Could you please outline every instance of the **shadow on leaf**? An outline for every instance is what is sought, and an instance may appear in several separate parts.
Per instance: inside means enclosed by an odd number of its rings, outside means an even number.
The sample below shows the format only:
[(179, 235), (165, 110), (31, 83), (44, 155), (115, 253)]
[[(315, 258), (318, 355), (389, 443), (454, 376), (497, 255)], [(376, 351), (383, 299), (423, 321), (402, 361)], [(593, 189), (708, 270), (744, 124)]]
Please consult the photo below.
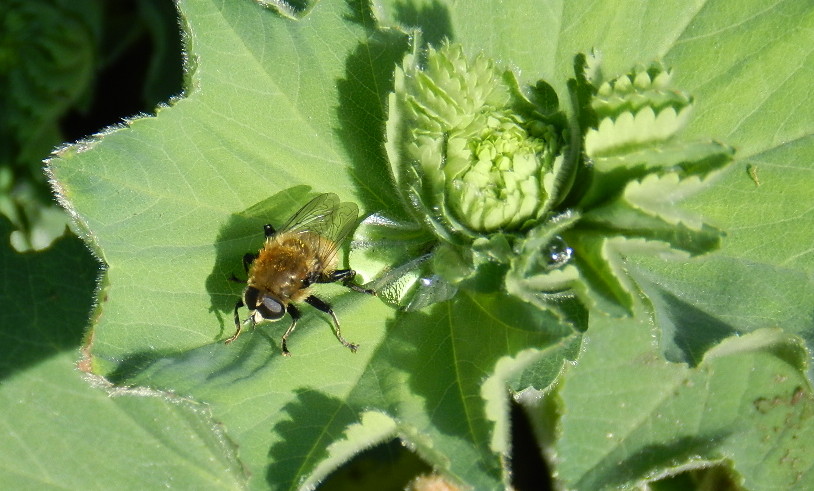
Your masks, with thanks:
[(407, 36), (403, 33), (393, 30), (382, 31), (376, 29), (375, 19), (371, 18), (368, 3), (359, 1), (348, 1), (353, 14), (348, 20), (364, 27), (368, 32), (368, 37), (346, 58), (344, 78), (337, 80), (338, 99), (337, 118), (339, 125), (335, 130), (353, 164), (349, 171), (357, 184), (359, 195), (368, 209), (380, 209), (384, 203), (388, 209), (399, 209), (398, 194), (392, 187), (392, 181), (384, 149), (386, 111), (388, 94), (393, 90), (393, 75), (396, 64), (400, 63), (408, 47)]
[(0, 262), (5, 280), (0, 283), (0, 344), (2, 351), (0, 358), (0, 379), (22, 370), (62, 351), (76, 349), (80, 345), (93, 305), (93, 295), (100, 265), (91, 255), (82, 240), (70, 234), (65, 235), (44, 251), (19, 253), (11, 248), (9, 240), (11, 229), (8, 220), (2, 217), (0, 221)]
[(696, 307), (686, 302), (666, 291), (662, 291), (660, 296), (665, 308), (662, 312), (676, 328), (673, 334), (673, 343), (685, 356), (680, 360), (672, 360), (667, 356), (668, 361), (683, 361), (695, 366), (699, 364), (707, 350), (718, 344), (725, 339), (736, 334), (736, 329)]
[(284, 405), (283, 410), (287, 416), (273, 428), (273, 433), (277, 435), (276, 442), (270, 448), (268, 455), (270, 463), (267, 470), (267, 481), (274, 487), (292, 489), (297, 487), (298, 482), (318, 464), (328, 457), (327, 448), (330, 443), (342, 438), (342, 433), (348, 425), (358, 422), (356, 412), (341, 400), (311, 389), (299, 389), (296, 400)]
[(174, 392), (187, 393), (198, 387), (210, 387), (227, 386), (256, 377), (259, 372), (272, 366), (274, 361), (283, 358), (279, 353), (280, 347), (263, 329), (257, 329), (228, 346), (219, 341), (187, 351), (163, 352), (151, 351), (136, 353), (122, 360), (106, 378), (113, 384), (123, 386), (171, 387)]
[(738, 332), (735, 328), (658, 285), (646, 280), (642, 275), (637, 275), (637, 280), (652, 304), (658, 321), (658, 326), (662, 333), (662, 343), (665, 359), (672, 362), (684, 362), (693, 367), (700, 363), (706, 351)]
[(665, 444), (657, 444), (645, 445), (622, 460), (618, 460), (619, 456), (614, 453), (609, 455), (584, 474), (581, 480), (575, 483), (573, 487), (580, 489), (596, 489), (604, 487), (621, 486), (632, 476), (638, 476), (645, 475), (653, 469), (674, 467), (678, 462), (687, 462), (699, 455), (711, 455), (715, 450), (728, 435), (727, 433), (701, 435), (694, 437), (683, 437)]
[(428, 4), (417, 6), (415, 2), (402, 2), (395, 3), (395, 20), (400, 24), (409, 27), (415, 27), (421, 30), (423, 41), (430, 45), (437, 47), (445, 40), (452, 40), (454, 37), (448, 9), (438, 1), (433, 1)]

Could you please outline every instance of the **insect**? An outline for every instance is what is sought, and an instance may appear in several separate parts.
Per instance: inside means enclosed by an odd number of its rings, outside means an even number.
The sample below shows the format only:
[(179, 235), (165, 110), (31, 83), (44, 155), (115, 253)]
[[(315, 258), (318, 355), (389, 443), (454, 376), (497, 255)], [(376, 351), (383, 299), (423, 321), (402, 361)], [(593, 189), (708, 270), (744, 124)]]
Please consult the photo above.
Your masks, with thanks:
[(746, 168), (748, 174), (758, 188), (761, 184), (761, 183), (758, 177), (757, 172), (758, 169), (756, 165), (749, 164)]
[[(288, 356), (287, 339), (294, 330), (302, 314), (295, 303), (304, 302), (330, 315), (333, 321), (335, 337), (354, 353), (359, 345), (347, 341), (341, 334), (339, 320), (329, 304), (310, 293), (311, 286), (320, 283), (342, 282), (344, 286), (358, 292), (375, 295), (373, 291), (352, 283), (356, 273), (353, 269), (337, 269), (337, 252), (342, 242), (354, 227), (359, 209), (355, 203), (341, 202), (336, 194), (328, 193), (317, 196), (295, 213), (279, 231), (270, 224), (264, 225), (265, 243), (258, 253), (246, 253), (243, 258), (244, 269), (248, 275), (247, 285), (234, 308), (235, 333), (224, 342), (228, 344), (237, 339), (242, 330), (242, 324), (249, 323), (254, 327), (258, 322), (279, 320), (287, 313), (291, 316), (292, 322), (282, 337), (281, 346), (283, 355)], [(251, 315), (241, 324), (239, 316), (239, 308), (246, 306)]]

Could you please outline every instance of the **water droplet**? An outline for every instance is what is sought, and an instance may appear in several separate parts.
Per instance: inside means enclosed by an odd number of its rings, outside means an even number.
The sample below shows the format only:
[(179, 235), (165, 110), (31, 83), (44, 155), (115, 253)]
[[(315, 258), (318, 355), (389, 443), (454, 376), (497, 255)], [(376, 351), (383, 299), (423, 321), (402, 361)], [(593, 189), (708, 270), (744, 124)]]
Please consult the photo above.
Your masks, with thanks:
[(550, 270), (562, 267), (571, 260), (573, 251), (561, 237), (557, 236), (546, 246), (544, 257), (547, 263), (546, 269)]

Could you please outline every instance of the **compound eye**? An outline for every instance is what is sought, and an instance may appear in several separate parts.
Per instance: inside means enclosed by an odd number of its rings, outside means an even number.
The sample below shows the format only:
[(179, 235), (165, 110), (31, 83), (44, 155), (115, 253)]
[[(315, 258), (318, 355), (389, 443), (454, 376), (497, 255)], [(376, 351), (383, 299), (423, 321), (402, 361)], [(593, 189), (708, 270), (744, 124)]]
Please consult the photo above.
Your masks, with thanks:
[(257, 305), (256, 309), (264, 319), (271, 320), (276, 320), (281, 318), (285, 313), (285, 308), (279, 300), (267, 295), (263, 295), (261, 299), (261, 303)]

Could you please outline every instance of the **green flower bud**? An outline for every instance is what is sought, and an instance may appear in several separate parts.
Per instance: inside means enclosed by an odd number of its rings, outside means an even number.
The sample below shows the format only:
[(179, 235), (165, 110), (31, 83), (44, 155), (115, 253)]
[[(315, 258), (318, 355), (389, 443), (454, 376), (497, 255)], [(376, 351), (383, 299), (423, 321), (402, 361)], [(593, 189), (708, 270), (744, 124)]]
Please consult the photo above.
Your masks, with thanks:
[(391, 97), (387, 150), (399, 188), (405, 191), (407, 199), (424, 221), (430, 223), (438, 235), (445, 239), (460, 243), (462, 238), (472, 239), (482, 234), (520, 229), (530, 221), (536, 220), (546, 207), (551, 179), (546, 177), (551, 172), (561, 145), (554, 129), (540, 120), (530, 119), (514, 110), (518, 103), (503, 75), (490, 60), (480, 55), (468, 61), (459, 45), (444, 45), (438, 50), (429, 48), (424, 66), (418, 66), (418, 55), (409, 55), (396, 74), (395, 92)]
[(446, 176), (446, 195), (450, 208), (457, 218), (469, 228), (479, 232), (493, 232), (499, 230), (511, 230), (519, 228), (527, 221), (534, 218), (547, 196), (542, 186), (542, 176), (551, 169), (553, 157), (549, 140), (530, 135), (520, 118), (505, 112), (496, 112), (483, 118), (473, 135), (457, 131), (450, 135), (447, 146)]

